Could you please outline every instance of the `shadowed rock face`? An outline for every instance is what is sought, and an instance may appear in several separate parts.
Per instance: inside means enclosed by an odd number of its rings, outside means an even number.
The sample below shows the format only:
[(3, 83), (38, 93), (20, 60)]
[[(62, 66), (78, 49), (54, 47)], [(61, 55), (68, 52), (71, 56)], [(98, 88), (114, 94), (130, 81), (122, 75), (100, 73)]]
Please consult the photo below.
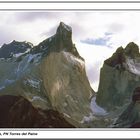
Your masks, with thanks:
[(132, 101), (135, 102), (140, 101), (140, 87), (137, 87), (134, 91), (132, 98)]
[[(0, 67), (3, 69), (0, 69), (0, 96), (8, 95), (17, 96), (22, 96), (23, 99), (19, 100), (10, 110), (11, 120), (12, 127), (71, 127), (83, 127), (87, 126), (81, 122), (85, 116), (89, 116), (91, 112), (90, 107), (90, 98), (94, 93), (90, 86), (85, 70), (85, 64), (83, 59), (76, 50), (75, 46), (72, 41), (72, 29), (67, 25), (61, 22), (59, 25), (55, 35), (43, 41), (39, 45), (32, 47), (27, 53), (26, 51), (20, 56), (15, 53), (11, 58), (5, 59), (7, 56), (0, 60)], [(14, 42), (10, 44), (10, 48), (17, 46), (23, 48), (23, 43), (18, 43), (14, 41)], [(29, 126), (25, 123), (28, 121)], [(43, 125), (44, 120), (46, 123)], [(39, 123), (35, 122), (38, 120)]]
[(124, 127), (129, 128), (127, 127), (135, 128), (139, 128), (140, 126), (140, 87), (138, 87), (134, 90), (133, 94), (131, 103), (130, 103), (126, 109), (119, 117), (115, 124), (115, 127)]
[(125, 62), (125, 58), (124, 49), (121, 47), (119, 47), (113, 55), (112, 57), (104, 61), (104, 63), (112, 67), (114, 67), (118, 65), (120, 65), (120, 67), (123, 67), (123, 63)]
[(104, 108), (108, 110), (113, 110), (119, 107), (123, 107), (125, 105), (130, 103), (131, 102), (132, 94), (135, 88), (139, 86), (140, 84), (140, 58), (139, 49), (137, 45), (135, 43), (131, 42), (124, 49), (121, 47), (116, 50), (116, 51), (109, 59), (105, 60), (103, 67), (101, 68), (100, 77), (100, 81), (96, 100), (99, 105)]
[(16, 102), (17, 102), (19, 98), (15, 96), (10, 96), (6, 95), (8, 96), (1, 96), (0, 99), (0, 113), (1, 111), (0, 116), (0, 127), (6, 127), (10, 126), (10, 121), (9, 123), (10, 119), (9, 114), (10, 109), (15, 103)]
[(136, 123), (131, 125), (130, 128), (140, 128), (140, 122), (138, 122)]
[(72, 128), (75, 127), (68, 123), (58, 111), (50, 110), (45, 111), (43, 110), (34, 108), (31, 103), (22, 97), (10, 96), (6, 95), (8, 96), (1, 96), (0, 99), (0, 113), (1, 111), (0, 120), (0, 127), (3, 128)]

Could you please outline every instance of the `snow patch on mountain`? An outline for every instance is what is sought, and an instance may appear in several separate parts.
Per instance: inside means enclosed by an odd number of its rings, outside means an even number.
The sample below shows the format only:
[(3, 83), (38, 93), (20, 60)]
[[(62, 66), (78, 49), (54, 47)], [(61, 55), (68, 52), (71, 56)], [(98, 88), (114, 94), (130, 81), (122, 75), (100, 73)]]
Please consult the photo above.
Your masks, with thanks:
[(63, 113), (64, 116), (68, 118), (71, 118), (70, 115), (66, 114), (68, 113)]
[(107, 115), (107, 113), (104, 109), (97, 105), (96, 101), (96, 97), (93, 97), (91, 101), (90, 107), (92, 111), (92, 112), (94, 115), (98, 115), (102, 116)]
[(23, 73), (26, 69), (27, 71), (27, 69), (31, 63), (35, 65), (38, 65), (42, 56), (41, 57), (41, 53), (37, 53), (39, 54), (27, 54), (21, 62), (20, 61), (17, 67), (17, 70), (15, 72), (17, 75), (17, 77), (21, 75), (21, 73)]
[(140, 60), (138, 61), (135, 60), (137, 59), (127, 59), (126, 63), (127, 63), (128, 68), (130, 71), (131, 72), (137, 75), (140, 75)]
[(47, 102), (45, 100), (38, 96), (33, 96), (33, 99), (32, 97), (31, 102), (33, 102), (39, 100), (45, 102)]
[(95, 117), (95, 115), (94, 117), (92, 113), (90, 113), (89, 116), (84, 116), (81, 122), (79, 122), (83, 124), (84, 123), (88, 123), (92, 122)]
[(24, 54), (28, 53), (30, 51), (29, 47), (25, 52), (21, 53), (12, 54), (14, 55), (12, 56), (17, 58), (23, 55)]
[(28, 63), (32, 61), (33, 59), (34, 61), (34, 63), (38, 63), (41, 57), (41, 53), (36, 53), (38, 54), (29, 54), (28, 57), (28, 62), (27, 60)]
[(25, 84), (37, 89), (39, 92), (41, 87), (40, 86), (41, 81), (37, 79), (28, 79), (24, 81), (24, 85)]
[(38, 88), (40, 88), (40, 81), (36, 80), (28, 79), (28, 81), (27, 79), (28, 83), (30, 83), (33, 87)]
[(85, 64), (83, 60), (80, 59), (71, 54), (71, 53), (63, 51), (63, 53), (66, 57), (69, 62), (75, 65), (76, 64), (81, 63), (79, 64), (84, 65)]

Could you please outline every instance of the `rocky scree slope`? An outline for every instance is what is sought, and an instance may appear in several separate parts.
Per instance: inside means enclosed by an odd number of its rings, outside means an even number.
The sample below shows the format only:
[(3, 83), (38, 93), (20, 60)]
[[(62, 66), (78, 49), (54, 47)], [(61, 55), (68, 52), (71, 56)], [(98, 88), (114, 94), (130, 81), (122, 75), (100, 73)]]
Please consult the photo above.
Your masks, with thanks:
[[(35, 114), (44, 115), (42, 116), (46, 123), (45, 127), (56, 127), (55, 123), (49, 124), (49, 120), (46, 119), (43, 116), (47, 117), (48, 110), (50, 116), (54, 114), (59, 121), (58, 127), (87, 127), (87, 124), (81, 122), (84, 116), (88, 116), (91, 112), (90, 107), (90, 98), (94, 93), (90, 86), (89, 82), (87, 78), (85, 70), (85, 66), (83, 58), (79, 55), (72, 41), (72, 30), (70, 26), (66, 26), (62, 21), (57, 29), (56, 34), (40, 43), (40, 44), (36, 46), (32, 46), (31, 43), (25, 42), (19, 42), (13, 41), (12, 43), (3, 45), (0, 51), (0, 89), (0, 94), (1, 98), (4, 96), (9, 96), (8, 99), (12, 96), (19, 98), (20, 101), (16, 103), (12, 109), (9, 109), (13, 111), (12, 116), (13, 116), (15, 112), (18, 112), (19, 117), (23, 112), (18, 110), (14, 111), (16, 107), (23, 109), (23, 105), (26, 104), (35, 110)], [(11, 127), (20, 126), (20, 124), (14, 124), (17, 120), (11, 119), (15, 121), (8, 125)], [(47, 112), (46, 115), (41, 112)], [(39, 124), (35, 127), (41, 127)], [(3, 109), (5, 105), (7, 104), (3, 104)], [(5, 127), (9, 127), (6, 124)], [(33, 125), (30, 124), (31, 128)], [(24, 116), (25, 118), (28, 116)], [(25, 127), (29, 127), (25, 125)]]

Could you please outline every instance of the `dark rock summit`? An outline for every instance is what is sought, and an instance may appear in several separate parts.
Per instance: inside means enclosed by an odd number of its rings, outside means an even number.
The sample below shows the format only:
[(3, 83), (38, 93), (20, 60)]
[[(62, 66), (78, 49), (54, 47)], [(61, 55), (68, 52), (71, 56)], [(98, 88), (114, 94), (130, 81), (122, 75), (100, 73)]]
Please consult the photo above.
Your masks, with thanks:
[(136, 128), (140, 127), (140, 86), (140, 61), (139, 46), (132, 42), (130, 42), (125, 48), (119, 47), (116, 51), (109, 59), (105, 60), (102, 69), (101, 67), (99, 86), (96, 98), (96, 103), (101, 107), (105, 109), (108, 113), (108, 115), (104, 116), (104, 120), (110, 120), (108, 123), (108, 127), (127, 128), (131, 127), (132, 128)]
[(124, 51), (125, 51), (125, 54), (129, 57), (133, 58), (140, 57), (139, 49), (138, 45), (133, 42), (130, 42), (126, 47)]
[(60, 22), (60, 24), (58, 28), (57, 27), (56, 35), (60, 37), (61, 40), (71, 42), (70, 45), (72, 42), (72, 28), (70, 26), (66, 25), (62, 22)]
[(127, 60), (126, 56), (127, 57), (135, 59), (136, 57), (140, 57), (139, 49), (138, 44), (137, 46), (134, 42), (130, 42), (126, 47), (125, 50), (123, 47), (119, 47), (113, 55), (108, 59), (104, 61), (104, 63), (112, 67), (115, 67), (120, 66), (120, 68), (124, 67), (123, 64), (126, 63), (126, 58)]
[(61, 21), (57, 29), (56, 34), (40, 43), (31, 50), (32, 55), (33, 54), (37, 53), (41, 53), (45, 56), (52, 52), (59, 52), (64, 51), (69, 52), (73, 54), (77, 57), (81, 59), (83, 59), (79, 54), (75, 46), (72, 41), (72, 29), (71, 27), (67, 25), (62, 22)]
[(125, 63), (125, 53), (123, 48), (121, 47), (119, 47), (116, 51), (113, 55), (111, 55), (113, 56), (108, 59), (104, 61), (104, 63), (112, 67), (117, 67), (117, 65), (119, 69), (119, 65), (121, 69), (123, 66), (124, 61)]
[(60, 24), (58, 28), (57, 29), (55, 38), (56, 40), (57, 45), (55, 49), (57, 50), (55, 51), (59, 51), (64, 50), (70, 52), (71, 52), (73, 48), (72, 37), (72, 31), (71, 26), (70, 28), (67, 24), (66, 26), (63, 22), (60, 22)]

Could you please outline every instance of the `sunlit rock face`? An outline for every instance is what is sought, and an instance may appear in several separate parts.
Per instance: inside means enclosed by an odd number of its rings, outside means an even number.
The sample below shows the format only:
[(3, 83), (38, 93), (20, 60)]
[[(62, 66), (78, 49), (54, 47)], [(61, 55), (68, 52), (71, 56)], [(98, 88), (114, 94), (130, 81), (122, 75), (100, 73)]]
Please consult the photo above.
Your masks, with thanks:
[[(52, 110), (49, 113), (50, 117), (56, 110), (61, 119), (59, 120), (64, 120), (73, 127), (86, 127), (86, 124), (82, 123), (81, 122), (84, 117), (89, 115), (91, 111), (90, 108), (90, 97), (94, 96), (94, 92), (91, 88), (85, 72), (85, 66), (83, 58), (79, 54), (76, 49), (72, 41), (72, 29), (67, 25), (61, 22), (57, 30), (55, 35), (45, 40), (36, 46), (30, 46), (28, 50), (26, 49), (16, 52), (14, 51), (10, 57), (1, 57), (0, 62), (0, 95), (3, 96), (7, 95), (14, 96), (19, 96), (28, 101), (30, 105), (35, 109), (39, 110), (40, 109), (46, 112), (47, 111)], [(30, 45), (32, 43), (20, 42), (22, 43), (13, 41), (12, 43), (6, 45), (6, 47), (10, 48), (14, 45), (19, 48), (21, 43), (21, 48), (26, 45)], [(20, 108), (20, 104), (16, 106)], [(16, 118), (12, 120), (16, 122)], [(61, 126), (65, 128), (65, 125)], [(20, 112), (22, 116), (22, 111)], [(48, 127), (48, 125), (45, 126)]]
[(124, 105), (129, 104), (131, 101), (133, 91), (136, 87), (140, 85), (140, 58), (139, 49), (137, 45), (135, 43), (131, 42), (123, 49), (122, 47), (118, 48), (114, 54), (108, 59), (104, 61), (104, 64), (100, 72), (100, 80), (99, 87), (96, 100), (98, 104), (99, 105), (109, 111), (109, 110), (113, 110), (123, 106)]

